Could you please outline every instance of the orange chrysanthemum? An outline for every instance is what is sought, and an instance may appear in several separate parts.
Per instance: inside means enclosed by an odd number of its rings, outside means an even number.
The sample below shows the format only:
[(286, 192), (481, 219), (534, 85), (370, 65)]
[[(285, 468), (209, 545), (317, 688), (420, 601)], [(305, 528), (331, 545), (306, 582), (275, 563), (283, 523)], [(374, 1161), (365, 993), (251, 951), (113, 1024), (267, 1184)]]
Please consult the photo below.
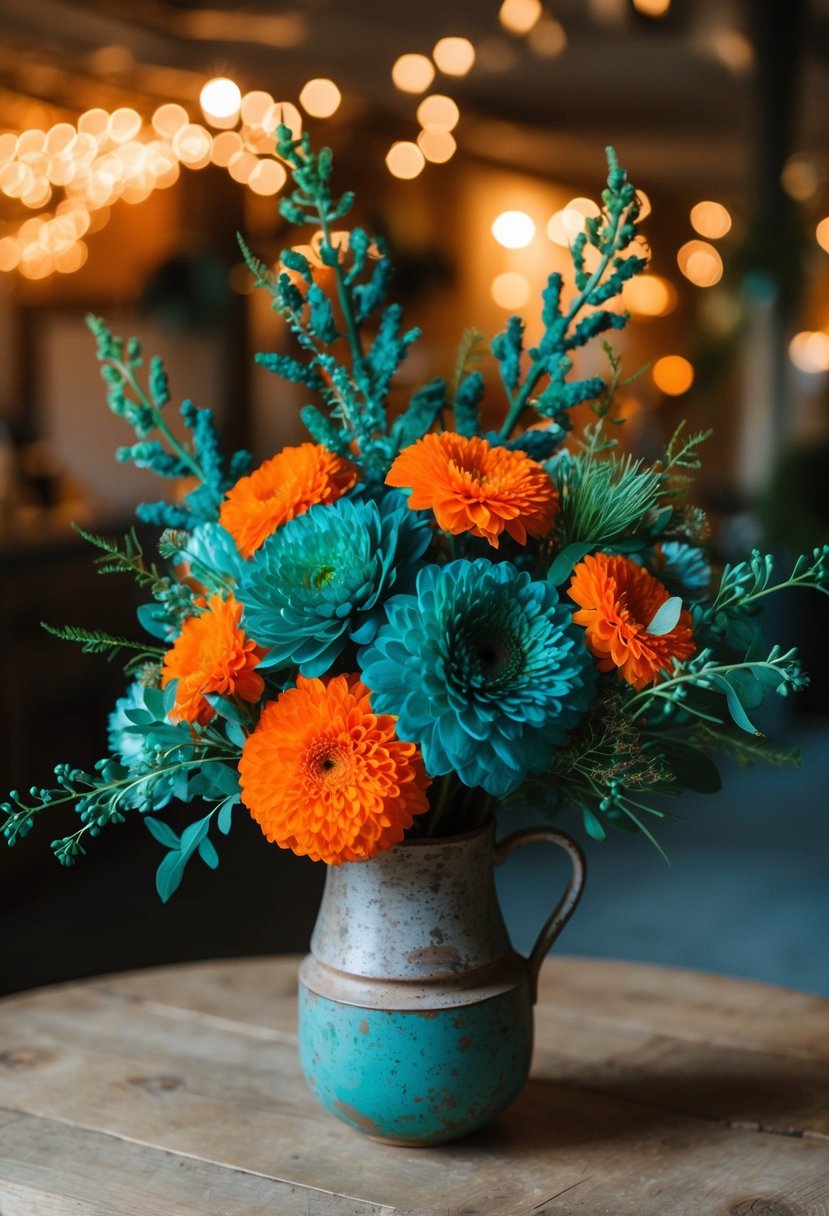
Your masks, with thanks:
[(399, 842), (415, 816), (429, 809), (425, 791), (429, 783), (417, 745), (396, 739), (394, 717), (372, 713), (368, 690), (356, 675), (339, 675), (325, 681), (299, 676), (296, 685), (265, 706), (258, 725), (246, 741), (239, 765), (243, 801), (269, 840), (300, 854), (335, 865), (368, 857)]
[(228, 492), (220, 511), (220, 523), (232, 535), (241, 554), (248, 558), (280, 526), (317, 504), (332, 503), (353, 487), (357, 479), (357, 471), (350, 462), (330, 452), (320, 445), (307, 442), (297, 446), (285, 448), (249, 475), (241, 478)]
[(677, 624), (666, 634), (651, 634), (647, 628), (659, 608), (670, 596), (666, 588), (646, 570), (628, 557), (598, 553), (587, 557), (575, 566), (568, 594), (579, 606), (573, 617), (575, 622), (586, 627), (586, 641), (601, 671), (618, 669), (620, 677), (638, 690), (653, 683), (660, 671), (670, 667), (672, 659), (685, 660), (695, 652), (689, 611), (682, 610)]
[(217, 594), (209, 599), (206, 611), (185, 621), (181, 632), (165, 657), (162, 669), (162, 686), (166, 687), (174, 679), (178, 680), (174, 707), (170, 715), (171, 719), (206, 725), (216, 712), (205, 698), (213, 693), (250, 702), (258, 701), (264, 690), (264, 680), (254, 671), (265, 651), (247, 638), (239, 626), (243, 607), (231, 596), (224, 600)]
[(469, 533), (484, 538), (497, 549), (501, 534), (505, 531), (522, 545), (528, 536), (543, 537), (551, 530), (558, 503), (557, 489), (542, 466), (522, 452), (494, 446), (480, 436), (465, 437), (453, 432), (430, 433), (401, 452), (392, 465), (386, 480), (390, 486), (410, 489), (409, 506), (413, 509), (432, 509), (440, 527), (451, 534)]

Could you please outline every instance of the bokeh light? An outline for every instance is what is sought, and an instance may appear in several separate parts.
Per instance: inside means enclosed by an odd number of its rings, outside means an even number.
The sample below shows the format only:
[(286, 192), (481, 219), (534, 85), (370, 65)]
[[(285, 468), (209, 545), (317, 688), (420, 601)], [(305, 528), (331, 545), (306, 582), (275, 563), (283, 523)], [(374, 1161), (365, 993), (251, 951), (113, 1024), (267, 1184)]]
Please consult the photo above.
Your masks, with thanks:
[(536, 227), (534, 221), (527, 213), (517, 210), (511, 210), (500, 213), (492, 223), (491, 230), (496, 241), (505, 248), (512, 249), (524, 248), (531, 243), (535, 235)]
[(668, 355), (657, 360), (652, 369), (652, 376), (655, 384), (663, 393), (669, 396), (679, 396), (684, 394), (692, 387), (694, 380), (694, 369), (690, 362), (684, 357), (677, 355)]
[(475, 48), (469, 40), (463, 37), (450, 36), (442, 38), (435, 44), (433, 51), (433, 59), (439, 70), (447, 75), (458, 76), (464, 76), (470, 71), (475, 61)]
[(435, 129), (447, 131), (452, 131), (459, 121), (460, 113), (457, 105), (450, 97), (440, 94), (433, 94), (423, 99), (417, 110), (417, 119), (423, 129)]
[(493, 299), (498, 306), (506, 310), (517, 309), (526, 304), (530, 297), (531, 287), (529, 280), (525, 275), (515, 272), (503, 272), (494, 278), (491, 285), (491, 294)]
[(217, 77), (208, 81), (203, 87), (200, 93), (200, 105), (206, 120), (213, 126), (219, 128), (226, 128), (234, 126), (239, 116), (242, 99), (241, 91), (234, 81), (226, 77)]
[(829, 253), (829, 215), (817, 224), (815, 232), (817, 242), (823, 250)]
[(503, 27), (513, 34), (528, 34), (542, 16), (542, 7), (541, 0), (503, 0), (499, 12), (499, 19)]
[(698, 202), (691, 210), (690, 215), (691, 225), (698, 234), (709, 239), (717, 239), (726, 235), (731, 230), (732, 222), (730, 213), (723, 204), (709, 200)]
[(409, 180), (418, 176), (423, 169), (425, 164), (424, 155), (416, 143), (405, 141), (397, 141), (389, 150), (385, 158), (387, 167), (392, 175), (400, 179)]
[(429, 128), (420, 131), (417, 137), (417, 144), (427, 161), (438, 164), (446, 163), (453, 156), (457, 146), (455, 139), (449, 131), (439, 129)]
[(342, 98), (340, 90), (332, 80), (325, 78), (316, 78), (306, 82), (299, 95), (299, 101), (306, 113), (313, 117), (320, 118), (327, 118), (333, 115), (340, 106)]
[(696, 286), (706, 288), (714, 286), (722, 278), (723, 270), (722, 258), (716, 248), (705, 241), (693, 240), (684, 244), (677, 253), (677, 262), (683, 275)]
[(434, 78), (435, 70), (431, 60), (420, 54), (403, 54), (395, 61), (391, 73), (393, 82), (396, 88), (403, 92), (417, 94), (424, 92), (430, 87)]
[(546, 15), (531, 29), (528, 38), (528, 44), (532, 52), (540, 58), (553, 59), (557, 57), (567, 48), (567, 35), (561, 23), (554, 18)]
[(829, 334), (822, 331), (803, 331), (794, 336), (789, 345), (789, 355), (792, 362), (800, 371), (813, 375), (822, 374), (829, 370)]
[(677, 299), (676, 289), (670, 281), (659, 275), (643, 274), (628, 281), (623, 288), (622, 297), (624, 306), (633, 313), (645, 317), (657, 317), (667, 315), (676, 307)]

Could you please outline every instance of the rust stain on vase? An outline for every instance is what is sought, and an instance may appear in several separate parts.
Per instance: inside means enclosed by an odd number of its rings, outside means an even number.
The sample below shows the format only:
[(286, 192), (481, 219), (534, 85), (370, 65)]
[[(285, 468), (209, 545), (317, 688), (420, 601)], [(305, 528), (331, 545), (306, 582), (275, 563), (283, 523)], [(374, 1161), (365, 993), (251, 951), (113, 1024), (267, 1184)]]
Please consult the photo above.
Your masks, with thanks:
[(342, 1101), (338, 1101), (333, 1104), (335, 1110), (339, 1111), (341, 1115), (344, 1119), (368, 1133), (377, 1132), (378, 1130), (376, 1122), (370, 1118), (364, 1115), (353, 1106)]
[(414, 966), (426, 969), (438, 969), (442, 967), (451, 970), (459, 967), (460, 957), (458, 949), (453, 946), (431, 945), (431, 946), (415, 948), (406, 952), (405, 957), (407, 962)]

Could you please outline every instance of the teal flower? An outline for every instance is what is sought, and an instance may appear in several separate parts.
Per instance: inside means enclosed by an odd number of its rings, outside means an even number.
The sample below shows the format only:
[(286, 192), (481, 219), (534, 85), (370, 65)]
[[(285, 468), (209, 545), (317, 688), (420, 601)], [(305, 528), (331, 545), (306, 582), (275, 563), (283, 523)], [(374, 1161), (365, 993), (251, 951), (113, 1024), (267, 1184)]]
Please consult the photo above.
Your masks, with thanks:
[(371, 645), (359, 652), (360, 663), (376, 712), (398, 715), (397, 736), (420, 745), (428, 773), (434, 777), (453, 771), (469, 786), (480, 786), (497, 797), (515, 790), (528, 774), (547, 771), (552, 750), (565, 741), (566, 732), (578, 723), (593, 697), (595, 672), (581, 632), (549, 583), (537, 581), (508, 562), (493, 563), (480, 559), (455, 561), (442, 568), (431, 564), (419, 572), (415, 594), (394, 596), (386, 605), (387, 620)]
[[(151, 769), (155, 748), (164, 742), (173, 729), (166, 720), (163, 691), (135, 681), (130, 686), (125, 695), (117, 700), (115, 707), (108, 719), (108, 742), (110, 753), (122, 762), (124, 766), (136, 775), (136, 785), (122, 796), (124, 808), (159, 811), (170, 802), (174, 795), (172, 775), (152, 776)], [(139, 781), (139, 776), (147, 779)]]
[(326, 673), (350, 641), (361, 645), (371, 642), (383, 618), (383, 603), (391, 593), (409, 590), (432, 535), (428, 522), (407, 508), (403, 495), (385, 492), (377, 501), (342, 498), (333, 504), (315, 506), (278, 529), (250, 559), (236, 594), (244, 606), (244, 625), (247, 635), (270, 651), (259, 667), (298, 666), (303, 675), (314, 678)]
[(706, 596), (710, 588), (711, 572), (709, 562), (701, 549), (680, 541), (662, 541), (655, 549), (649, 564), (652, 571), (671, 593), (687, 600), (698, 600)]

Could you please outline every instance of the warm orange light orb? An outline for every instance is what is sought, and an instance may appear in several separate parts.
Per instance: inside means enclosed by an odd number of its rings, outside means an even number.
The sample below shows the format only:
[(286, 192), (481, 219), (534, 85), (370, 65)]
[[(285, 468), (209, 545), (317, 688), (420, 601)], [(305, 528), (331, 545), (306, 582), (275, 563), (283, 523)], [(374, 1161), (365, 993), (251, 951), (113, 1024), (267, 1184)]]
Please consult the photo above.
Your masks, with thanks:
[(340, 106), (342, 98), (340, 90), (332, 80), (325, 78), (315, 78), (306, 83), (300, 93), (299, 100), (302, 107), (311, 117), (322, 118), (327, 118), (333, 115)]
[(440, 94), (433, 94), (423, 99), (417, 110), (417, 120), (424, 129), (453, 130), (459, 121), (460, 113), (457, 105), (450, 97)]
[(405, 141), (397, 141), (389, 150), (386, 156), (386, 164), (391, 174), (399, 179), (408, 180), (415, 178), (423, 170), (425, 163), (424, 155), (416, 143)]
[(714, 201), (706, 200), (698, 203), (691, 209), (690, 216), (691, 225), (698, 234), (709, 239), (717, 239), (723, 237), (730, 231), (732, 224), (731, 215), (724, 205)]
[(435, 45), (433, 52), (433, 59), (439, 70), (445, 74), (455, 76), (464, 76), (469, 72), (475, 61), (475, 49), (472, 43), (466, 38), (453, 36), (440, 39)]
[(434, 78), (435, 72), (433, 64), (426, 56), (419, 54), (404, 54), (395, 61), (391, 73), (393, 82), (396, 88), (403, 92), (415, 94), (421, 93), (428, 89)]
[(241, 91), (234, 81), (226, 77), (217, 77), (208, 81), (203, 87), (200, 93), (200, 105), (205, 118), (213, 127), (226, 128), (235, 125), (239, 115), (242, 99)]
[(681, 356), (675, 355), (668, 355), (657, 360), (652, 369), (652, 376), (655, 384), (663, 393), (669, 396), (680, 396), (687, 392), (691, 387), (694, 381), (694, 369), (690, 362)]
[(542, 16), (542, 7), (541, 0), (503, 0), (499, 12), (499, 19), (504, 28), (515, 34), (528, 34)]
[(675, 308), (677, 300), (676, 290), (669, 280), (657, 275), (644, 274), (629, 280), (623, 288), (622, 299), (625, 307), (635, 314), (647, 317), (655, 317), (667, 315)]
[(816, 375), (829, 371), (829, 334), (822, 331), (804, 331), (795, 335), (789, 345), (789, 355), (792, 362), (799, 370), (808, 374)]
[(683, 275), (696, 286), (706, 288), (713, 286), (722, 279), (723, 265), (719, 252), (711, 245), (705, 241), (693, 240), (684, 244), (677, 253), (677, 262)]
[(491, 226), (492, 233), (498, 243), (507, 249), (517, 249), (524, 248), (531, 243), (535, 235), (536, 227), (534, 222), (530, 216), (524, 212), (516, 210), (502, 212), (496, 217)]
[(829, 253), (829, 215), (817, 224), (815, 232), (816, 238), (818, 243), (823, 250)]
[(449, 131), (431, 128), (420, 131), (417, 137), (417, 144), (427, 161), (438, 164), (447, 162), (453, 155), (457, 147), (455, 139)]
[(491, 285), (492, 298), (498, 306), (506, 310), (521, 308), (528, 302), (531, 291), (530, 281), (522, 274), (515, 272), (503, 272), (494, 278)]

